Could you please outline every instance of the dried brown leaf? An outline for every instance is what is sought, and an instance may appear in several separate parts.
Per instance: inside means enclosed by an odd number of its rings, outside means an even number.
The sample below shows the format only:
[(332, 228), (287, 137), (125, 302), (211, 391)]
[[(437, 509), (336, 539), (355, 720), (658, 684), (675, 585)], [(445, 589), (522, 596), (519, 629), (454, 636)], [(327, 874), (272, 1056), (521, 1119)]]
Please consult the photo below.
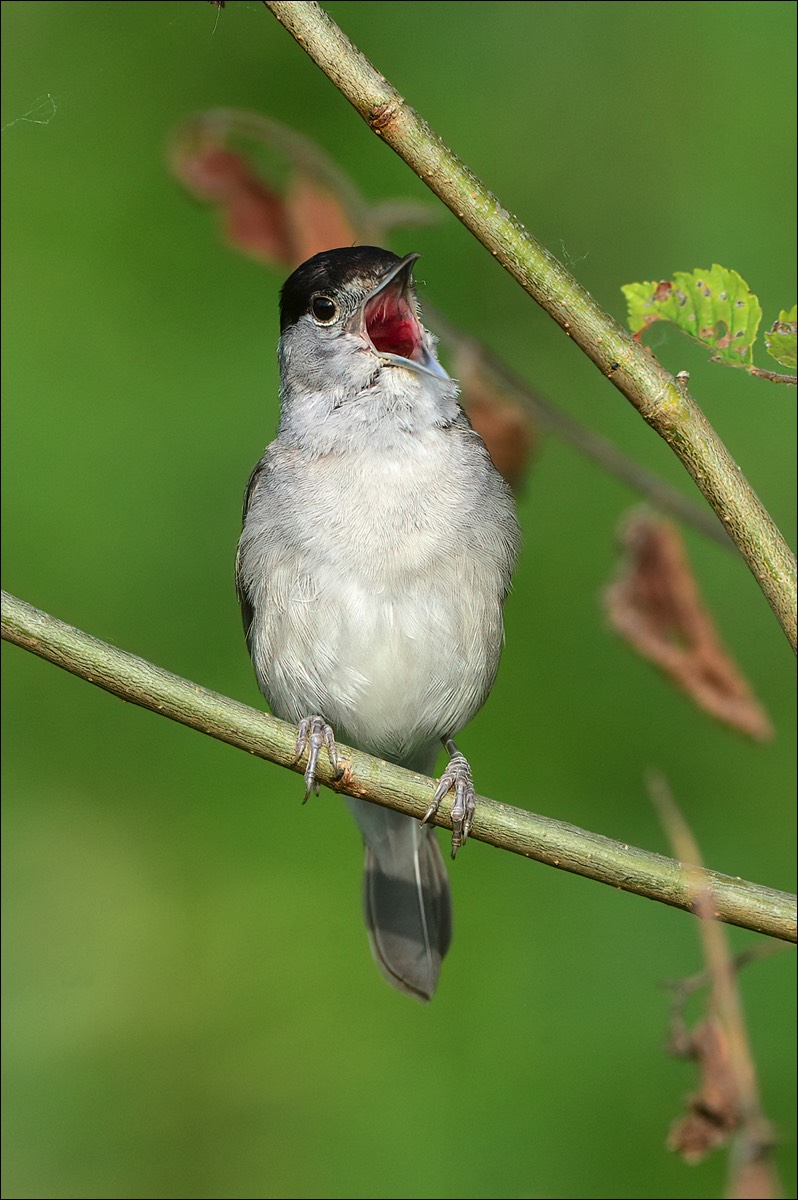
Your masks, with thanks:
[[(706, 875), (699, 846), (664, 778), (656, 773), (649, 776), (649, 790), (677, 857), (683, 864), (686, 885), (694, 898), (692, 908), (700, 919), (698, 926), (706, 961), (706, 971), (668, 985), (674, 990), (669, 1051), (698, 1064), (700, 1090), (687, 1099), (687, 1113), (672, 1125), (668, 1139), (669, 1148), (681, 1153), (687, 1162), (698, 1162), (715, 1148), (730, 1142), (728, 1185), (724, 1195), (731, 1200), (776, 1200), (781, 1194), (777, 1173), (770, 1157), (775, 1138), (759, 1101), (755, 1066), (748, 1042), (737, 977), (740, 968), (762, 957), (762, 947), (752, 947), (733, 957), (725, 931), (717, 920), (713, 892)], [(709, 986), (708, 1014), (691, 1032), (684, 1020), (684, 1011), (691, 995)]]
[(759, 1113), (745, 1112), (734, 1064), (731, 1043), (719, 1019), (711, 1015), (689, 1032), (677, 1018), (669, 1048), (672, 1054), (696, 1062), (699, 1070), (699, 1090), (686, 1099), (686, 1113), (672, 1124), (666, 1146), (692, 1165), (700, 1162), (712, 1151), (725, 1145), (734, 1137), (737, 1141), (736, 1152), (732, 1152), (732, 1171), (726, 1196), (728, 1200), (772, 1200), (782, 1194), (770, 1156), (774, 1142), (771, 1127)]
[(673, 1124), (667, 1139), (668, 1148), (681, 1154), (687, 1162), (698, 1163), (712, 1150), (725, 1144), (740, 1125), (737, 1082), (730, 1059), (729, 1043), (724, 1030), (717, 1018), (709, 1017), (698, 1025), (693, 1031), (682, 1030), (673, 1039), (670, 1048), (672, 1054), (696, 1061), (699, 1069), (700, 1089), (686, 1100), (687, 1113)]
[[(323, 250), (386, 237), (396, 225), (429, 223), (429, 209), (411, 201), (388, 201), (375, 206), (368, 205), (346, 175), (316, 145), (289, 128), (253, 112), (233, 109), (216, 109), (194, 115), (175, 131), (167, 149), (171, 171), (195, 198), (219, 207), (227, 240), (237, 250), (273, 266), (295, 266)], [(239, 149), (243, 141), (271, 156), (275, 167), (264, 177), (247, 150)]]
[(716, 627), (701, 598), (679, 531), (670, 522), (637, 513), (627, 524), (622, 537), (626, 560), (615, 582), (605, 592), (605, 606), (611, 625), (642, 656), (656, 665), (706, 713), (760, 742), (772, 738), (773, 732), (769, 718), (719, 638)]
[(196, 198), (219, 206), (226, 240), (235, 248), (270, 265), (294, 265), (290, 230), (283, 198), (256, 175), (244, 157), (218, 144), (206, 142), (193, 148), (183, 147), (172, 158), (173, 170), (184, 185)]
[(299, 172), (293, 178), (286, 194), (285, 203), (292, 253), (293, 265), (297, 265), (321, 251), (354, 244), (359, 239), (344, 206), (332, 189), (322, 184), (307, 173)]
[(179, 179), (196, 199), (219, 206), (226, 240), (233, 248), (270, 265), (295, 266), (323, 250), (356, 243), (359, 239), (345, 206), (332, 188), (319, 181), (310, 172), (298, 171), (293, 175), (284, 195), (273, 188), (258, 175), (245, 156), (207, 137), (191, 143), (178, 143), (172, 158), (172, 168)]
[(461, 385), (461, 401), (475, 429), (479, 433), (486, 445), (496, 468), (513, 488), (517, 489), (523, 481), (536, 443), (536, 433), (528, 413), (490, 381), (481, 369), (479, 351), (469, 344), (460, 348), (455, 359), (455, 373)]

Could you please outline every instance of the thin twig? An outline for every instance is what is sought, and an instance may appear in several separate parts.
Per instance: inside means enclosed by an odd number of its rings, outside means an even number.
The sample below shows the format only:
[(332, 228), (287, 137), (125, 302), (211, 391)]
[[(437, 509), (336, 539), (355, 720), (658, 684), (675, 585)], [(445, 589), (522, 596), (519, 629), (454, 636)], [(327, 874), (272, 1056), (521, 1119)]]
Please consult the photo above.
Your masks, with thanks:
[(755, 367), (748, 367), (747, 373), (757, 378), (772, 382), (795, 386), (798, 384), (798, 377), (776, 372), (768, 369)]
[[(296, 727), (223, 696), (209, 691), (62, 622), (3, 591), (1, 637), (130, 702), (282, 766), (301, 772), (304, 766), (295, 759)], [(551, 819), (479, 797), (471, 837), (551, 866), (690, 912), (695, 901), (690, 877), (675, 861)], [(324, 757), (319, 765), (318, 780), (336, 791), (362, 798), (420, 819), (426, 811), (436, 786), (435, 781), (341, 745), (338, 754), (344, 769), (341, 779), (335, 777)], [(795, 896), (709, 871), (717, 919), (787, 941), (798, 940)], [(451, 828), (448, 804), (434, 823)]]
[(795, 558), (735, 461), (692, 397), (631, 334), (609, 315), (542, 244), (536, 240), (444, 143), (348, 39), (321, 7), (309, 0), (264, 0), (266, 6), (355, 108), (373, 132), (383, 139), (418, 175), (625, 396), (674, 451), (705, 496), (747, 562), (794, 649), (798, 648)]
[[(672, 1012), (681, 1019), (691, 997), (696, 993), (710, 986), (713, 982), (713, 976), (708, 968), (691, 976), (663, 981), (662, 986), (672, 992), (674, 999)], [(735, 974), (754, 963), (778, 953), (788, 952), (788, 946), (782, 942), (758, 942), (731, 956), (731, 965)], [(651, 779), (648, 786), (651, 788)]]
[[(773, 1132), (763, 1113), (759, 1096), (755, 1065), (749, 1043), (737, 980), (737, 972), (726, 934), (715, 918), (716, 905), (713, 882), (703, 866), (698, 845), (664, 778), (658, 774), (652, 774), (648, 781), (650, 795), (675, 852), (685, 864), (685, 873), (690, 877), (708, 973), (711, 979), (711, 1013), (720, 1023), (728, 1053), (727, 1063), (733, 1082), (734, 1105), (737, 1115), (737, 1131), (731, 1144), (728, 1197), (779, 1197), (781, 1193), (772, 1159)], [(758, 1185), (752, 1191), (754, 1179)]]

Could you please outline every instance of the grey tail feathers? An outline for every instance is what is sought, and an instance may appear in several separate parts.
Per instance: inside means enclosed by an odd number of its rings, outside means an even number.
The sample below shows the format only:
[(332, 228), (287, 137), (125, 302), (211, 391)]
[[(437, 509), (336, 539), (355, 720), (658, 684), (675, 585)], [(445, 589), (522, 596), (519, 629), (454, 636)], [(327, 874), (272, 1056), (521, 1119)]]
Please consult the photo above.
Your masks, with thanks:
[(363, 836), (366, 847), (364, 890), (365, 918), (373, 955), (386, 978), (397, 989), (421, 1001), (428, 1001), (435, 990), (442, 962), (451, 941), (451, 906), (448, 876), (433, 829), (407, 816), (360, 800), (346, 798)]

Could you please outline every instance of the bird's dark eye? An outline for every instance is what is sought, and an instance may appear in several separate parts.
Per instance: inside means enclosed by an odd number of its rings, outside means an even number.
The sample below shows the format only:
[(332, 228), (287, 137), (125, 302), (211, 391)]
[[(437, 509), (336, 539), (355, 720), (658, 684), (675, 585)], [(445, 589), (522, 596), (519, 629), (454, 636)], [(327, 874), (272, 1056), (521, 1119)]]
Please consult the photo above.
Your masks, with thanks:
[(329, 325), (335, 320), (338, 315), (338, 307), (334, 301), (329, 297), (325, 295), (318, 295), (313, 297), (311, 304), (311, 310), (313, 318), (318, 324), (325, 325)]

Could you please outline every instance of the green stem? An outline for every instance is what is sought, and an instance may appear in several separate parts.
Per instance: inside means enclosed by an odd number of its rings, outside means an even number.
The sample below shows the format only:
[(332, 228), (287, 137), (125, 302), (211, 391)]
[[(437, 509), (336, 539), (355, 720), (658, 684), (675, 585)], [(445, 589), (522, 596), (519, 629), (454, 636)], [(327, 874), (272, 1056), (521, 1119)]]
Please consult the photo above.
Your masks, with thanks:
[[(537, 861), (689, 912), (710, 887), (717, 919), (787, 941), (797, 941), (795, 896), (707, 870), (702, 874), (675, 861), (551, 819), (479, 797), (471, 837)], [(125, 700), (279, 765), (301, 772), (303, 766), (295, 760), (296, 727), (172, 674), (144, 660), (96, 639), (3, 591), (2, 596), (2, 637)], [(318, 780), (334, 790), (356, 796), (420, 819), (436, 789), (434, 781), (339, 744), (343, 776), (335, 780), (324, 755), (319, 767)], [(444, 804), (434, 823), (450, 829), (449, 805)]]
[(775, 525), (730, 454), (685, 387), (681, 385), (603, 309), (552, 254), (535, 239), (427, 125), (396, 90), (352, 44), (319, 5), (305, 0), (265, 0), (266, 6), (335, 85), (377, 135), (399, 155), (581, 349), (670, 446), (711, 505), (748, 564), (794, 649), (797, 644), (795, 559)]

